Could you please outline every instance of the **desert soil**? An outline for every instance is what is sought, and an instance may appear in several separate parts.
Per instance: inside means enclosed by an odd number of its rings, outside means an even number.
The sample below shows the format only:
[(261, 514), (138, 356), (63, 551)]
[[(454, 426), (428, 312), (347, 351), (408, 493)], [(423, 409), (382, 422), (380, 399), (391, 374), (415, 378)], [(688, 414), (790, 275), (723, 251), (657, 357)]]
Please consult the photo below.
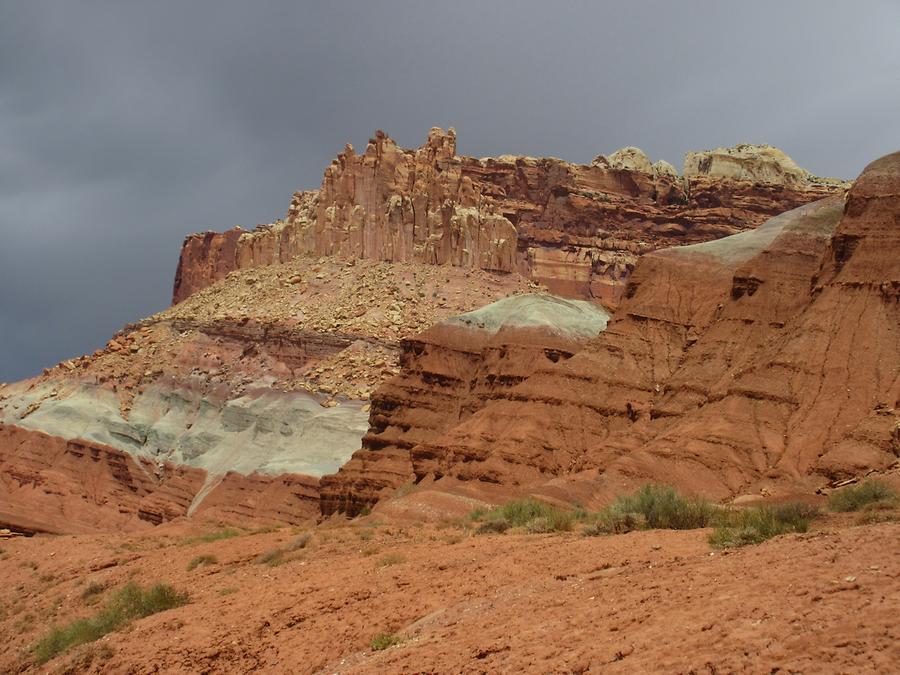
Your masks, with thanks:
[[(705, 531), (654, 531), (586, 538), (577, 533), (473, 535), (459, 523), (444, 526), (386, 523), (376, 515), (312, 527), (241, 532), (230, 538), (204, 542), (197, 535), (221, 531), (221, 524), (180, 521), (141, 534), (20, 537), (0, 542), (0, 570), (6, 587), (0, 606), (0, 672), (208, 673), (241, 672), (353, 673), (642, 672), (891, 672), (900, 664), (900, 546), (900, 522), (853, 526), (851, 519), (829, 515), (806, 534), (787, 535), (756, 546), (727, 551), (711, 549)], [(29, 650), (49, 628), (98, 611), (103, 595), (92, 605), (81, 596), (89, 584), (103, 584), (112, 590), (132, 580), (143, 585), (165, 582), (190, 593), (191, 603), (137, 621), (91, 645), (74, 648), (39, 668)], [(274, 549), (289, 549), (306, 530), (312, 534), (305, 548), (288, 551), (274, 567), (258, 559)], [(400, 636), (401, 644), (373, 652), (372, 637), (383, 632)], [(186, 569), (200, 555), (212, 555), (217, 562)]]

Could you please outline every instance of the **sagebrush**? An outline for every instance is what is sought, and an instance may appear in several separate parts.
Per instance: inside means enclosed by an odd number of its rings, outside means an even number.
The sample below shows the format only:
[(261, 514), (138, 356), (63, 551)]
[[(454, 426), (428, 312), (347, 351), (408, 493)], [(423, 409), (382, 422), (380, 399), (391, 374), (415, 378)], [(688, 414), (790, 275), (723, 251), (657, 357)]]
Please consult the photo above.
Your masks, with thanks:
[(158, 584), (146, 589), (131, 581), (111, 597), (104, 608), (92, 617), (77, 619), (64, 626), (53, 627), (34, 647), (35, 657), (39, 663), (43, 663), (72, 647), (95, 641), (107, 634), (123, 627), (131, 621), (186, 604), (189, 600), (188, 594), (177, 590), (166, 584)]

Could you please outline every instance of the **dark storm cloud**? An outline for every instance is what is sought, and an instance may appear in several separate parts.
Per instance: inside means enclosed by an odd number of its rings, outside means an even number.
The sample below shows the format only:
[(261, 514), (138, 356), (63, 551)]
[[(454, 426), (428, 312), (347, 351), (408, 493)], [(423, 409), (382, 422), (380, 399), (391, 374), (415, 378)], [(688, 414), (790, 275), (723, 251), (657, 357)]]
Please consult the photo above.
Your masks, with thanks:
[(456, 126), (461, 153), (479, 156), (504, 153), (557, 156), (581, 163), (630, 143), (679, 167), (684, 151), (748, 141), (777, 144), (815, 174), (854, 177), (872, 158), (900, 148), (899, 11), (897, 3), (752, 2), (531, 3), (527, 2), (132, 2), (0, 2), (0, 381), (21, 378), (65, 358), (98, 348), (121, 325), (167, 306), (180, 240), (192, 231), (254, 225), (282, 215), (294, 189), (318, 186), (323, 168), (348, 140), (360, 148), (376, 128), (383, 128), (404, 145), (419, 146), (431, 125)]

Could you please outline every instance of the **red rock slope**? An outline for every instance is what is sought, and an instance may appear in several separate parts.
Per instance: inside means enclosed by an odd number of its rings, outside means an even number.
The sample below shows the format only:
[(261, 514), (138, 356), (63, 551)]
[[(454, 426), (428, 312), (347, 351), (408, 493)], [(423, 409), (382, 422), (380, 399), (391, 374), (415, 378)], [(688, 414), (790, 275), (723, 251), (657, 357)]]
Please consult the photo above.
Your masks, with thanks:
[(599, 502), (627, 487), (655, 479), (718, 498), (813, 490), (831, 480), (889, 467), (900, 457), (900, 215), (900, 153), (870, 164), (850, 192), (844, 208), (842, 197), (830, 198), (783, 214), (754, 231), (703, 244), (659, 251), (643, 257), (607, 330), (571, 358), (557, 363), (541, 362), (525, 381), (497, 395), (462, 423), (407, 450), (417, 478), (489, 481), (571, 499)]
[[(488, 402), (502, 397), (544, 364), (564, 361), (583, 348), (585, 343), (604, 329), (610, 314), (592, 303), (538, 295), (523, 295), (504, 299), (475, 311), (445, 321), (415, 337), (402, 341), (401, 374), (385, 383), (373, 396), (368, 429), (361, 447), (337, 474), (320, 479), (321, 506), (324, 514), (342, 511), (354, 514), (416, 477), (433, 470), (435, 459), (421, 452), (422, 445), (436, 440), (459, 424), (467, 425), (471, 416)], [(494, 480), (490, 471), (482, 466), (478, 479), (484, 481)]]
[(456, 156), (456, 132), (432, 129), (425, 144), (417, 150), (404, 150), (380, 130), (360, 155), (349, 145), (326, 170), (320, 190), (295, 194), (285, 219), (247, 233), (237, 228), (220, 234), (210, 232), (189, 236), (183, 246), (173, 289), (176, 303), (237, 269), (288, 261), (300, 254), (331, 255), (387, 261), (412, 261), (518, 273), (548, 286), (552, 292), (571, 297), (593, 297), (615, 306), (638, 255), (661, 247), (711, 240), (753, 227), (773, 215), (842, 190), (845, 184), (812, 176), (774, 147), (741, 145), (734, 148), (687, 154), (683, 178), (666, 162), (651, 163), (638, 148), (625, 148), (588, 165), (576, 165), (556, 159), (508, 156), (480, 159)]
[(302, 522), (319, 514), (318, 476), (336, 471), (359, 447), (367, 426), (369, 393), (398, 371), (401, 335), (415, 334), (435, 322), (534, 286), (519, 276), (428, 265), (302, 257), (282, 265), (239, 271), (166, 311), (125, 328), (97, 353), (61, 363), (33, 379), (0, 387), (0, 524), (20, 529), (65, 532), (141, 528), (187, 514), (219, 518), (231, 522)]

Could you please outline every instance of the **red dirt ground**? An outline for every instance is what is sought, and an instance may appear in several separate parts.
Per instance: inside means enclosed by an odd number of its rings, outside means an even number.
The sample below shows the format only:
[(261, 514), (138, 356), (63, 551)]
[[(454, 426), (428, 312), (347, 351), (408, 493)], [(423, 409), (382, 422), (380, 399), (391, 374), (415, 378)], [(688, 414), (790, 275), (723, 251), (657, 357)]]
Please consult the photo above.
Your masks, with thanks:
[[(285, 563), (273, 567), (255, 560), (262, 553), (292, 544), (302, 532), (298, 527), (251, 533), (211, 542), (190, 540), (202, 531), (196, 523), (175, 522), (146, 533), (126, 535), (41, 536), (0, 541), (0, 570), (6, 585), (0, 608), (0, 672), (36, 672), (29, 648), (52, 626), (97, 611), (81, 598), (87, 584), (168, 583), (191, 593), (191, 603), (141, 620), (91, 645), (75, 648), (42, 667), (46, 672), (163, 673), (303, 672), (307, 673), (464, 672), (469, 673), (526, 672), (890, 672), (900, 663), (900, 555), (898, 522), (851, 527), (853, 518), (832, 516), (816, 521), (810, 534), (784, 536), (757, 546), (722, 552), (709, 547), (706, 531), (654, 531), (590, 538), (574, 533), (542, 535), (513, 534), (474, 536), (460, 526), (378, 524), (376, 516), (317, 527), (307, 547), (287, 554)], [(372, 637), (380, 633), (398, 634), (404, 642), (382, 651), (371, 651)], [(202, 554), (214, 555), (218, 562), (186, 571), (189, 561)]]

